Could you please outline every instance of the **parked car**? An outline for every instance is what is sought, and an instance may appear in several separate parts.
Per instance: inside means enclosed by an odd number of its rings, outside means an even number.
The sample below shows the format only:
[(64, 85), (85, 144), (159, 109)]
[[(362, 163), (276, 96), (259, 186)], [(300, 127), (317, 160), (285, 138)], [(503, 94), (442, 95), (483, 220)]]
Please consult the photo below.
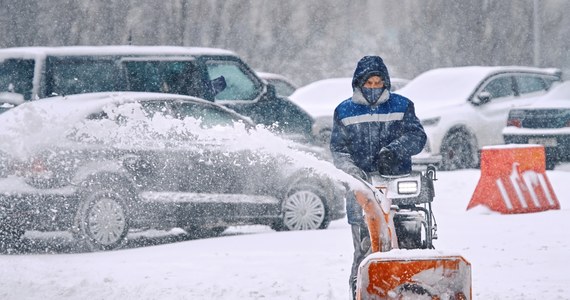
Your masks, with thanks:
[[(316, 172), (306, 163), (315, 157), (299, 150), (302, 146), (259, 129), (247, 118), (214, 103), (189, 96), (153, 93), (116, 92), (74, 95), (27, 102), (0, 115), (0, 151), (6, 154), (0, 168), (0, 241), (17, 242), (25, 230), (53, 231), (58, 230), (71, 230), (77, 238), (96, 251), (114, 249), (122, 246), (130, 228), (184, 228), (190, 233), (207, 230), (221, 233), (227, 226), (245, 224), (266, 224), (277, 230), (325, 229), (332, 220), (344, 217), (344, 187), (327, 175)], [(260, 141), (280, 148), (281, 152), (273, 152), (259, 146)]]
[[(353, 96), (352, 83), (352, 77), (344, 77), (342, 78), (333, 78), (316, 81), (311, 83), (296, 90), (290, 97), (291, 101), (295, 103), (309, 113), (315, 120), (313, 127), (313, 134), (318, 141), (323, 144), (328, 144), (329, 142), (332, 129), (334, 110), (339, 103)], [(404, 86), (410, 80), (399, 78), (391, 78), (391, 88), (393, 92)]]
[(270, 126), (275, 130), (296, 139), (312, 140), (311, 129), (313, 121), (310, 115), (284, 97), (275, 94), (275, 89), (261, 80), (252, 69), (233, 52), (221, 49), (154, 46), (75, 46), (71, 47), (29, 47), (0, 49), (0, 99), (22, 98), (28, 100), (61, 95), (67, 95), (92, 92), (125, 91), (160, 92), (194, 96), (221, 104), (251, 118), (255, 123)]
[(539, 144), (544, 145), (546, 157), (546, 169), (553, 169), (559, 162), (570, 161), (570, 80), (552, 87), (550, 91), (535, 102), (529, 106), (511, 110), (508, 117), (507, 125), (502, 132), (506, 144)]
[(291, 95), (297, 88), (297, 87), (291, 80), (284, 76), (279, 74), (264, 72), (260, 72), (256, 72), (259, 77), (275, 87), (277, 95), (287, 97)]
[(534, 97), (546, 93), (554, 83), (561, 81), (561, 73), (559, 69), (536, 68), (512, 66), (468, 66), (434, 69), (426, 72), (416, 77), (398, 92), (414, 102), (417, 115), (420, 119), (428, 136), (425, 152), (430, 153), (429, 157), (441, 159), (440, 169), (448, 170), (477, 167), (479, 163), (479, 149), (484, 146), (503, 144), (502, 130), (505, 126), (509, 109), (524, 106), (536, 101)]

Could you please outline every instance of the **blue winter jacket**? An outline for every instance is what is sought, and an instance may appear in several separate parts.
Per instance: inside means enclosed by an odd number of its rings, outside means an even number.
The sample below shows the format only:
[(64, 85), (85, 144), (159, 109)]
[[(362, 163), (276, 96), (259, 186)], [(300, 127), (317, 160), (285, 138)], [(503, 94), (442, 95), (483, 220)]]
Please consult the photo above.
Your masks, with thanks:
[[(337, 167), (351, 174), (356, 166), (366, 172), (378, 171), (379, 159), (378, 154), (383, 147), (390, 149), (397, 157), (399, 163), (392, 175), (398, 175), (410, 173), (412, 165), (410, 157), (421, 152), (426, 142), (426, 135), (423, 128), (415, 114), (413, 102), (403, 96), (389, 92), (389, 77), (387, 69), (379, 56), (366, 56), (358, 64), (353, 77), (353, 96), (339, 104), (334, 112), (334, 120), (330, 146), (334, 162)], [(378, 75), (383, 78), (386, 88), (377, 104), (372, 106), (365, 100), (360, 88), (366, 79), (372, 75)]]

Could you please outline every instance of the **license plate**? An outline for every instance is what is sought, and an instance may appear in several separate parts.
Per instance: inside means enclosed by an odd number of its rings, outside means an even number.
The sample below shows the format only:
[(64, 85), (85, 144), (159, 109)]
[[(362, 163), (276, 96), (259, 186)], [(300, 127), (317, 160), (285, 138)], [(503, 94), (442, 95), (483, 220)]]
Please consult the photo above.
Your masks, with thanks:
[(557, 142), (556, 138), (529, 138), (528, 143), (531, 144), (539, 144), (543, 145), (547, 147), (553, 147), (557, 146)]

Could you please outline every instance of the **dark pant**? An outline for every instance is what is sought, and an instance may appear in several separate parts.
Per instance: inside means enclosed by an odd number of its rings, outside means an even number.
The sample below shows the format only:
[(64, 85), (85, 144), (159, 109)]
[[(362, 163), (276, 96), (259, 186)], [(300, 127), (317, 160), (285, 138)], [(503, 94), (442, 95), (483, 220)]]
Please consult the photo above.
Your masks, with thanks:
[(349, 281), (349, 285), (352, 297), (352, 299), (356, 299), (356, 281), (358, 273), (358, 269), (360, 264), (365, 257), (370, 253), (370, 240), (367, 227), (364, 222), (359, 224), (352, 224), (351, 228), (354, 250), (354, 254)]

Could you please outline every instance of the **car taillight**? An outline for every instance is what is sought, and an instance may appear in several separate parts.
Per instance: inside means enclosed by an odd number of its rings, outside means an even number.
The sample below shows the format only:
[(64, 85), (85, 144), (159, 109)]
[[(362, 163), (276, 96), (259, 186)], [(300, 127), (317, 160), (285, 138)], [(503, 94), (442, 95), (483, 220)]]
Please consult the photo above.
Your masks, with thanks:
[(42, 159), (37, 157), (32, 159), (28, 169), (29, 175), (33, 177), (44, 178), (50, 178), (53, 176), (53, 172), (51, 172), (47, 166), (46, 162)]
[(34, 158), (31, 163), (30, 167), (30, 171), (33, 173), (43, 173), (48, 170), (47, 169), (43, 160), (36, 158)]
[(520, 119), (516, 118), (509, 117), (509, 119), (507, 121), (507, 126), (512, 126), (520, 128), (522, 128), (522, 121)]

